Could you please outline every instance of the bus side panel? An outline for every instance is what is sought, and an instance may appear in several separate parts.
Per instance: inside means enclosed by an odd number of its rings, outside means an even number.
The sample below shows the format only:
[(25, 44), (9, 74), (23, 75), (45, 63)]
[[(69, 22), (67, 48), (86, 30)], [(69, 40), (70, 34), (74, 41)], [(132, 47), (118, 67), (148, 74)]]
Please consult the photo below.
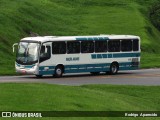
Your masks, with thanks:
[[(56, 66), (59, 65), (64, 65), (64, 73), (70, 73), (87, 72), (97, 72), (108, 71), (110, 66), (110, 63), (105, 63), (107, 62), (103, 60), (99, 61), (100, 60), (96, 60), (96, 61), (91, 58), (91, 54), (64, 54), (62, 55), (51, 55), (51, 57), (50, 59), (43, 62), (39, 64), (39, 74), (42, 75), (50, 75), (54, 74)], [(102, 62), (104, 61), (104, 63)]]
[(54, 74), (55, 67), (60, 64), (64, 65), (64, 73), (69, 73), (88, 72), (105, 72), (110, 70), (110, 66), (112, 62), (117, 61), (119, 64), (119, 70), (133, 70), (138, 69), (139, 65), (135, 66), (133, 66), (133, 58), (137, 60), (139, 63), (140, 57), (140, 53), (138, 52), (136, 53), (115, 53), (91, 54), (70, 54), (56, 55), (52, 55), (50, 59), (40, 64), (40, 74)]

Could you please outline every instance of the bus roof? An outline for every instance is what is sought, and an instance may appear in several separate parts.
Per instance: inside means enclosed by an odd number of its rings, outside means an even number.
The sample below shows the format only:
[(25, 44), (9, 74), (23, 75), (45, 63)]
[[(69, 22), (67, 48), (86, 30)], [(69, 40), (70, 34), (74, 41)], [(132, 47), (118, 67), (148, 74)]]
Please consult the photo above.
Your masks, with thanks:
[(20, 40), (23, 41), (37, 41), (41, 42), (52, 41), (50, 42), (57, 41), (73, 41), (77, 40), (81, 41), (86, 40), (103, 40), (118, 39), (140, 39), (140, 38), (139, 36), (129, 35), (96, 35), (94, 36), (43, 36), (31, 37), (27, 37)]

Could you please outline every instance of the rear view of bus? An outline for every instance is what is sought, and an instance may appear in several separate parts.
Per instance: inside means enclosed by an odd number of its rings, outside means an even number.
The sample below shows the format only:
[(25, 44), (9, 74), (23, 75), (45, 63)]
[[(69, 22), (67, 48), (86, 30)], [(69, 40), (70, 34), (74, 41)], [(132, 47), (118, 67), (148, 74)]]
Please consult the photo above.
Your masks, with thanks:
[(110, 72), (111, 74), (115, 74), (119, 71), (124, 70), (135, 70), (139, 68), (140, 64), (140, 39), (138, 36), (126, 35), (99, 35), (97, 36), (66, 36), (58, 37), (54, 36), (34, 37), (30, 37), (24, 38), (17, 44), (13, 44), (13, 50), (15, 45), (18, 45), (18, 48), (16, 56), (15, 67), (17, 73), (26, 74), (32, 74), (38, 77), (42, 77), (44, 75), (53, 75), (56, 77), (60, 77), (66, 73), (78, 73), (89, 72), (93, 74), (98, 74), (101, 72)]

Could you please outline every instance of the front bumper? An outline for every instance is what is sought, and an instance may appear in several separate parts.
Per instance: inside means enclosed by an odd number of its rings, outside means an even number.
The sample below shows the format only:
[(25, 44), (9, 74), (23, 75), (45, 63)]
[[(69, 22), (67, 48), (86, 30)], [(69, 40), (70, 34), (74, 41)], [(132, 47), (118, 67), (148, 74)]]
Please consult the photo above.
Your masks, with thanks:
[(38, 66), (38, 64), (30, 65), (21, 65), (16, 63), (15, 66), (16, 72), (21, 74), (34, 75), (32, 74), (37, 75), (39, 73)]

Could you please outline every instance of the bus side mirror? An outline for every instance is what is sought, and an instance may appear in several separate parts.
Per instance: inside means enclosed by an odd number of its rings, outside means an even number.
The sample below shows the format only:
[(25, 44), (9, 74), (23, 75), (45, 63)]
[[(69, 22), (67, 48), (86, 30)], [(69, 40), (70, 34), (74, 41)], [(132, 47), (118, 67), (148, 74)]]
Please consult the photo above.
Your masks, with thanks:
[(13, 44), (12, 49), (13, 47), (13, 54), (15, 50), (15, 46), (19, 44), (18, 43), (14, 43), (16, 44)]

